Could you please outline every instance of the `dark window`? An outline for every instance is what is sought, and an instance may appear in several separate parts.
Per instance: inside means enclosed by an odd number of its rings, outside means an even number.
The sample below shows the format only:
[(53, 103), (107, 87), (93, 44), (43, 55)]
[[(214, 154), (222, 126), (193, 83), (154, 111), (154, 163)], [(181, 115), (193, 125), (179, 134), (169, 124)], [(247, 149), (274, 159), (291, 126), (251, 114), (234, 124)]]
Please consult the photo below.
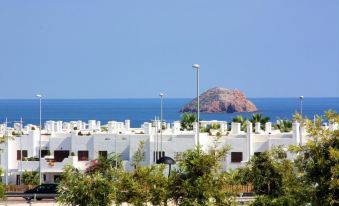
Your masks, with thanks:
[(61, 176), (59, 175), (54, 175), (54, 183), (59, 183), (61, 179)]
[(231, 162), (233, 163), (237, 163), (241, 162), (243, 157), (242, 156), (242, 152), (231, 152)]
[(78, 160), (81, 161), (88, 161), (88, 151), (78, 151)]
[(160, 152), (162, 151), (154, 151), (153, 154), (154, 155), (153, 158), (154, 162), (156, 162), (158, 156), (158, 160), (159, 159), (164, 156), (165, 156), (165, 152), (164, 151)]
[[(27, 158), (28, 154), (27, 150), (22, 150), (22, 158), (24, 161), (24, 158)], [(19, 150), (17, 150), (17, 160), (21, 160), (21, 151)]]
[(101, 157), (105, 159), (107, 159), (107, 151), (99, 151), (99, 157)]
[(69, 155), (69, 151), (67, 150), (55, 150), (54, 153), (54, 161), (57, 162), (61, 162), (65, 159), (63, 158), (67, 158)]
[(49, 150), (41, 150), (41, 156), (42, 158), (51, 154), (48, 153), (50, 153)]
[(20, 185), (21, 184), (20, 181), (20, 175), (16, 175), (16, 185)]

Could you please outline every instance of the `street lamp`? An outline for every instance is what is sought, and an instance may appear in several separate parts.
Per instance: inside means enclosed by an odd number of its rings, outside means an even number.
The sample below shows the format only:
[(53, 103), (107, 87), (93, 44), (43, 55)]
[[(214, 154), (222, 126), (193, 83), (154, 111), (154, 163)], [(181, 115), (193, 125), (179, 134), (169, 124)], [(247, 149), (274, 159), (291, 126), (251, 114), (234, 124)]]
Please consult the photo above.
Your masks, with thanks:
[(162, 93), (159, 94), (160, 98), (160, 134), (161, 132), (160, 137), (160, 157), (162, 157), (163, 151), (162, 144), (163, 140), (162, 133), (163, 117), (163, 98), (164, 94)]
[(41, 138), (42, 122), (41, 124), (42, 111), (41, 106), (42, 96), (41, 94), (37, 94), (36, 96), (39, 100), (39, 148), (38, 152), (39, 158), (39, 182), (40, 186), (42, 182), (41, 171)]
[(171, 173), (171, 165), (175, 164), (176, 163), (175, 160), (174, 160), (170, 157), (164, 156), (162, 157), (155, 162), (158, 164), (165, 164), (169, 165), (169, 169), (168, 176), (169, 177)]
[(303, 133), (302, 135), (303, 131), (302, 129), (303, 125), (303, 102), (304, 96), (301, 96), (299, 97), (300, 101), (300, 108), (301, 120), (299, 130), (300, 140), (300, 144), (302, 144), (302, 137)]
[(300, 101), (300, 111), (302, 117), (303, 109), (303, 102), (304, 96), (301, 96), (299, 97)]
[(200, 145), (200, 141), (199, 136), (200, 130), (199, 132), (200, 128), (200, 121), (199, 123), (200, 115), (200, 110), (199, 93), (199, 73), (200, 65), (196, 64), (193, 64), (192, 67), (197, 70), (196, 71), (196, 73), (197, 71), (196, 76), (197, 74), (196, 79), (197, 77), (196, 81), (196, 85), (197, 101), (197, 143), (199, 147)]

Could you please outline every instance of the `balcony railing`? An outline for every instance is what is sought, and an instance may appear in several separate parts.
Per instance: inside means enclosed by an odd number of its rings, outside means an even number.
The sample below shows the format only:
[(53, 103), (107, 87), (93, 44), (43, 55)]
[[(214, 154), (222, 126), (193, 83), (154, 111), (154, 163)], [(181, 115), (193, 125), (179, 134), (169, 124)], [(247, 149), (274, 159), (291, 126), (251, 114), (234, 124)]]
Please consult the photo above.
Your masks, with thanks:
[[(56, 162), (49, 158), (42, 158), (41, 161), (41, 172), (45, 173), (52, 172), (62, 172), (64, 167), (67, 165), (70, 165), (81, 170), (85, 170), (89, 165), (89, 161), (78, 161), (78, 160), (77, 156), (68, 156), (70, 157), (66, 158), (61, 162)], [(39, 167), (39, 161), (21, 161), (23, 162), (17, 161), (19, 162), (18, 166), (18, 170), (21, 171), (38, 171)]]

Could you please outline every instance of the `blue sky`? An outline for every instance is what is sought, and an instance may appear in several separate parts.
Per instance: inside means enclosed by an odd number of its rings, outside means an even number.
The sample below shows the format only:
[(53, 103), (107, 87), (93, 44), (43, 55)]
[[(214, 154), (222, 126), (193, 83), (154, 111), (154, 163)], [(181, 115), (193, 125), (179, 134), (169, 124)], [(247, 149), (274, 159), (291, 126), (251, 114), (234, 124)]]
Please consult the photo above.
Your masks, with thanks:
[(41, 93), (47, 98), (129, 98), (158, 97), (158, 92), (163, 91), (167, 97), (193, 97), (195, 93), (195, 71), (190, 67), (194, 63), (201, 64), (201, 91), (216, 86), (241, 89), (248, 97), (292, 97), (300, 95), (318, 97), (339, 97), (339, 1), (335, 0), (285, 0), (231, 1), (221, 0), (209, 1), (203, 0), (137, 1), (28, 1), (2, 0), (0, 4), (0, 90), (0, 98), (34, 98), (34, 94)]

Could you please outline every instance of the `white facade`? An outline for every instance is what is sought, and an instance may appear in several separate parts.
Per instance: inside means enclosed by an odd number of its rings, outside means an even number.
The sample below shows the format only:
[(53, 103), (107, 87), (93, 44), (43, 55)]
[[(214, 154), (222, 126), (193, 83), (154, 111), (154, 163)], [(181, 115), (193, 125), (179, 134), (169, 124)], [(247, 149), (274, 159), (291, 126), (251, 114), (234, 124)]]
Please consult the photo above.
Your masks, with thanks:
[[(163, 150), (166, 156), (172, 157), (173, 159), (180, 160), (184, 151), (195, 148), (197, 141), (197, 137), (194, 131), (180, 131), (180, 122), (176, 121), (172, 125), (167, 124), (161, 135), (159, 131), (161, 122), (157, 121), (152, 123), (145, 122), (140, 128), (131, 128), (129, 119), (124, 122), (109, 121), (107, 126), (101, 127), (100, 121), (90, 120), (87, 124), (81, 121), (70, 122), (52, 121), (47, 121), (44, 128), (41, 132), (41, 153), (43, 157), (41, 160), (41, 171), (44, 175), (44, 182), (54, 182), (63, 169), (66, 164), (72, 165), (80, 170), (84, 170), (91, 164), (91, 160), (97, 159), (100, 154), (113, 154), (117, 153), (121, 158), (124, 164), (126, 170), (132, 169), (130, 165), (133, 155), (137, 149), (140, 141), (145, 141), (145, 156), (144, 165), (150, 165), (155, 163), (155, 151)], [(219, 124), (217, 131), (223, 136), (219, 139), (219, 146), (231, 145), (231, 149), (229, 154), (223, 163), (223, 167), (225, 170), (242, 166), (246, 162), (257, 152), (262, 152), (270, 149), (274, 146), (282, 145), (284, 147), (291, 145), (304, 144), (308, 138), (306, 131), (300, 127), (298, 122), (293, 123), (293, 128), (291, 132), (287, 133), (281, 133), (271, 127), (271, 123), (265, 123), (265, 130), (260, 129), (260, 124), (256, 123), (253, 131), (252, 124), (248, 124), (246, 132), (241, 130), (240, 123), (232, 123), (231, 128), (227, 128), (227, 123), (222, 121), (204, 121), (200, 123), (204, 127), (213, 124)], [(10, 137), (7, 142), (0, 144), (0, 165), (5, 171), (4, 177), (4, 182), (8, 184), (17, 184), (22, 171), (39, 171), (39, 161), (27, 161), (27, 158), (39, 156), (39, 141), (40, 133), (38, 127), (31, 125), (27, 125), (22, 130), (23, 135)], [(203, 149), (208, 152), (216, 139), (215, 132), (215, 128), (208, 133), (200, 133), (200, 143)], [(6, 135), (10, 135), (14, 131), (22, 128), (16, 124), (15, 128), (7, 128), (6, 125), (0, 125), (0, 136)], [(338, 129), (338, 125), (329, 125), (330, 130)], [(106, 128), (103, 132), (101, 128)]]

